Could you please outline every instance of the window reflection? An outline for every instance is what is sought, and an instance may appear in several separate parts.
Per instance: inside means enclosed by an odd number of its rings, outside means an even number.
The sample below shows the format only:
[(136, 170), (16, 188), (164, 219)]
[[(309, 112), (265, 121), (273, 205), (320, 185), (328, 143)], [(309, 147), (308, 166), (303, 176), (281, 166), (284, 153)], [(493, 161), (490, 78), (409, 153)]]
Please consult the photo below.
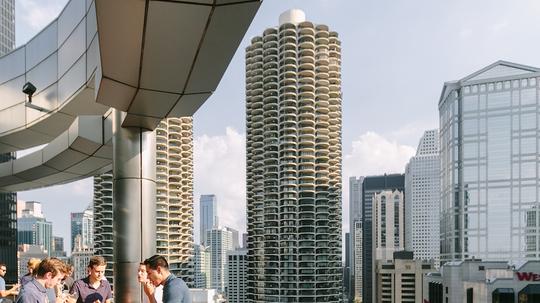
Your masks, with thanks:
[[(468, 84), (464, 86), (460, 102), (463, 116), (459, 117), (454, 97), (449, 96), (446, 104), (441, 107), (441, 156), (442, 214), (441, 233), (448, 235), (448, 239), (442, 239), (441, 246), (443, 255), (454, 257), (476, 256), (480, 258), (508, 260), (520, 256), (540, 256), (540, 213), (538, 195), (540, 191), (540, 162), (538, 158), (538, 122), (539, 118), (537, 78), (525, 78), (486, 83)], [(460, 195), (456, 188), (464, 191)], [(460, 129), (462, 137), (458, 137)], [(462, 171), (458, 172), (458, 166)]]
[(487, 154), (488, 162), (488, 180), (509, 179), (510, 177), (510, 145), (508, 144), (510, 142), (510, 118), (507, 116), (488, 117), (488, 137), (487, 141), (488, 145), (487, 147), (488, 155)]

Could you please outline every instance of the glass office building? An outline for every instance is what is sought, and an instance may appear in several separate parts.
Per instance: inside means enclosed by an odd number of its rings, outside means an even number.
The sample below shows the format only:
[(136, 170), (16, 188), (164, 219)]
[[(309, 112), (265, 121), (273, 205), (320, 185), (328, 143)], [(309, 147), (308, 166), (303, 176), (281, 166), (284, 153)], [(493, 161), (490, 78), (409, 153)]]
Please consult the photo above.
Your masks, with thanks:
[(0, 0), (0, 56), (6, 54), (15, 48), (15, 0)]
[(405, 190), (406, 194), (405, 199), (406, 203), (405, 210), (405, 249), (414, 252), (414, 258), (424, 260), (434, 260), (436, 268), (439, 266), (440, 246), (439, 240), (440, 230), (439, 226), (440, 222), (439, 214), (440, 204), (440, 168), (439, 145), (439, 134), (437, 129), (425, 131), (420, 141), (415, 156), (411, 158), (405, 169)]
[(439, 104), (441, 152), (441, 261), (462, 260), (473, 257), (485, 260), (504, 260), (517, 261), (539, 257), (539, 216), (538, 212), (539, 170), (538, 146), (539, 136), (538, 120), (539, 116), (538, 96), (540, 69), (507, 62), (499, 61), (458, 81), (445, 83)]
[[(10, 284), (15, 283), (17, 280), (17, 249), (17, 228), (16, 209), (17, 193), (5, 192), (0, 194), (0, 261), (6, 263), (8, 270), (4, 279)], [(0, 0), (0, 57), (11, 51), (15, 46), (15, 0)], [(15, 158), (15, 153), (0, 154), (0, 163), (8, 161)]]
[[(3, 192), (0, 195), (0, 261), (6, 263), (7, 268), (8, 270), (4, 278), (8, 284), (16, 283), (17, 279), (17, 193)], [(4, 154), (0, 154), (0, 163), (7, 161), (15, 157), (15, 153), (6, 153)]]
[(361, 258), (356, 259), (361, 262), (361, 270), (362, 274), (361, 287), (362, 287), (361, 298), (362, 302), (373, 302), (375, 274), (375, 258), (374, 254), (376, 247), (373, 246), (374, 242), (373, 224), (375, 209), (374, 203), (375, 201), (375, 195), (385, 191), (396, 191), (404, 192), (404, 174), (387, 174), (378, 176), (368, 176), (363, 179), (362, 186), (362, 221), (357, 223), (358, 228), (355, 231), (355, 236), (360, 236), (362, 239), (355, 239), (362, 243), (361, 254)]
[(206, 195), (200, 195), (200, 234), (201, 244), (207, 246), (207, 231), (219, 226), (219, 222), (217, 206), (217, 197), (213, 194)]

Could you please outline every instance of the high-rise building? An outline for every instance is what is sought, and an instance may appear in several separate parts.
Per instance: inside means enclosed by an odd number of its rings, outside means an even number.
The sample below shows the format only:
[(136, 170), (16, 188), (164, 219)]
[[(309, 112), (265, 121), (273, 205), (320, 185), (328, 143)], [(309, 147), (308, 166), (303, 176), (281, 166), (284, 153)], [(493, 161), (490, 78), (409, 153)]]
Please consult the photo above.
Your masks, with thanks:
[(247, 302), (338, 302), (342, 301), (341, 201), (341, 43), (336, 32), (332, 31), (325, 25), (319, 25), (306, 21), (304, 12), (294, 9), (281, 14), (278, 27), (268, 28), (259, 36), (252, 38), (251, 45), (246, 48), (246, 113), (247, 181), (248, 277)]
[[(0, 260), (5, 263), (8, 269), (12, 269), (7, 272), (4, 278), (8, 284), (13, 284), (17, 282), (17, 273), (13, 269), (17, 268), (17, 243), (18, 245), (17, 236), (17, 193), (0, 193)], [(5, 154), (0, 154), (0, 163), (8, 161), (15, 158), (15, 153), (9, 153)], [(0, 12), (2, 12), (2, 6), (5, 2), (0, 1)], [(3, 24), (0, 30), (0, 38), (2, 35)], [(2, 55), (0, 50), (0, 56)]]
[[(17, 209), (17, 193), (0, 193), (0, 260), (6, 264), (8, 270), (4, 278), (8, 284), (13, 284), (17, 282), (17, 274), (13, 269), (17, 268), (17, 217), (16, 213)], [(15, 48), (15, 0), (0, 0), (0, 57), (11, 51)], [(15, 159), (15, 153), (0, 154), (0, 163)]]
[(156, 199), (157, 241), (156, 245), (157, 253), (164, 256), (168, 259), (171, 272), (180, 277), (192, 288), (194, 276), (193, 266), (193, 158), (192, 117), (184, 117), (180, 118), (170, 118), (162, 120), (156, 129), (156, 185), (157, 195)]
[(354, 227), (354, 254), (351, 259), (355, 260), (351, 264), (354, 278), (351, 287), (353, 287), (352, 292), (352, 297), (349, 297), (349, 301), (353, 300), (357, 302), (362, 302), (363, 280), (363, 270), (362, 272), (363, 260), (362, 246), (363, 244), (363, 234), (362, 221), (356, 221)]
[(93, 244), (94, 238), (94, 217), (93, 204), (91, 203), (85, 210), (83, 213), (82, 228), (82, 234), (81, 232), (82, 240), (82, 245), (93, 249), (94, 243)]
[[(112, 203), (113, 195), (113, 177), (112, 172), (108, 172), (94, 177), (94, 194), (93, 199), (94, 221), (94, 251), (96, 255), (104, 256), (108, 264), (105, 274), (109, 282), (113, 283), (113, 228), (112, 224), (113, 216), (113, 207)], [(90, 249), (85, 249), (81, 246), (81, 258), (86, 258), (87, 253)]]
[(375, 257), (372, 253), (375, 251), (373, 235), (373, 230), (374, 200), (375, 194), (385, 191), (404, 191), (404, 174), (387, 174), (379, 176), (369, 176), (364, 178), (362, 184), (362, 220), (361, 224), (362, 232), (362, 302), (373, 302), (374, 295), (373, 291), (375, 275)]
[(225, 226), (224, 228), (232, 233), (232, 246), (235, 250), (240, 248), (239, 238), (239, 234), (238, 230), (235, 229), (230, 227)]
[(214, 228), (207, 231), (207, 235), (208, 249), (210, 253), (210, 288), (217, 289), (219, 292), (224, 293), (226, 284), (226, 272), (227, 252), (233, 250), (232, 241), (232, 233), (224, 228)]
[(199, 244), (194, 244), (194, 287), (202, 289), (210, 287), (210, 255), (209, 248)]
[(75, 238), (77, 235), (81, 235), (82, 247), (93, 248), (94, 244), (94, 215), (93, 206), (91, 203), (83, 212), (75, 213), (71, 213), (71, 248), (73, 251), (75, 244)]
[(429, 262), (421, 260), (415, 260), (413, 256), (413, 252), (407, 251), (396, 251), (390, 259), (386, 260), (377, 260), (375, 269), (376, 271), (376, 287), (375, 289), (376, 303), (412, 303), (423, 302), (423, 276), (427, 273), (435, 271), (433, 262)]
[(247, 250), (243, 249), (236, 249), (227, 253), (226, 278), (226, 292), (227, 302), (234, 303), (242, 303), (246, 302), (247, 269)]
[[(182, 118), (171, 118), (161, 121), (156, 130), (156, 233), (156, 252), (168, 258), (170, 271), (180, 277), (191, 287), (193, 287), (194, 271), (193, 244), (193, 159), (192, 118), (187, 116)], [(113, 210), (112, 205), (113, 192), (112, 187), (112, 172), (94, 177), (94, 194), (95, 242), (96, 253), (105, 257), (111, 265), (113, 258), (112, 227)], [(112, 281), (112, 266), (108, 266), (106, 276)]]
[[(79, 233), (75, 238), (75, 245), (70, 258), (71, 263), (74, 267), (73, 276), (75, 280), (85, 278), (88, 274), (88, 269), (87, 269), (90, 259), (94, 254), (94, 250), (91, 248), (82, 245), (82, 237)], [(112, 262), (108, 262), (107, 270), (110, 266), (112, 268), (113, 266)], [(113, 281), (111, 277), (107, 276), (109, 283)]]
[(40, 218), (44, 218), (44, 216), (41, 203), (36, 201), (18, 201), (18, 208), (20, 207), (17, 212), (17, 216), (19, 217), (28, 216)]
[(440, 211), (440, 172), (439, 139), (438, 130), (427, 130), (421, 139), (417, 149), (416, 155), (412, 157), (406, 167), (405, 174), (405, 217), (405, 249), (414, 252), (414, 257), (423, 260), (434, 260), (435, 264), (438, 268), (440, 253), (440, 231), (439, 227), (440, 223), (439, 215)]
[(349, 178), (349, 216), (350, 242), (348, 253), (350, 257), (350, 269), (349, 274), (345, 276), (345, 281), (346, 287), (349, 291), (347, 295), (349, 302), (353, 302), (356, 298), (357, 301), (362, 301), (362, 264), (357, 264), (356, 259), (361, 260), (362, 252), (362, 242), (357, 242), (357, 238), (362, 236), (356, 234), (357, 231), (362, 232), (355, 227), (361, 226), (362, 216), (362, 184), (364, 177), (356, 177), (354, 176)]
[(351, 232), (345, 234), (344, 238), (345, 242), (345, 261), (343, 271), (343, 279), (344, 283), (343, 286), (344, 296), (347, 301), (345, 302), (352, 302), (353, 298), (353, 293), (351, 289), (352, 283), (351, 279), (352, 275), (351, 272), (351, 255), (350, 255), (352, 250), (350, 246), (351, 244)]
[(78, 212), (76, 213), (72, 213), (70, 214), (71, 232), (71, 251), (73, 251), (75, 246), (75, 237), (82, 234), (82, 220), (83, 214), (82, 212)]
[(474, 257), (490, 261), (502, 260), (519, 261), (538, 258), (540, 254), (540, 230), (527, 228), (527, 215), (532, 210), (537, 211), (539, 203), (538, 190), (540, 186), (538, 151), (538, 113), (539, 109), (538, 96), (540, 69), (503, 61), (499, 61), (459, 80), (445, 83), (442, 92), (439, 103), (440, 124), (441, 190), (441, 261), (462, 260)]
[(242, 236), (242, 247), (246, 249), (247, 249), (247, 245), (248, 233), (243, 233)]
[(25, 203), (25, 208), (21, 211), (21, 216), (17, 218), (18, 236), (18, 244), (24, 244), (42, 246), (45, 252), (50, 256), (53, 250), (53, 239), (52, 222), (47, 221), (41, 210), (41, 203), (34, 201), (29, 201)]
[(52, 257), (61, 258), (66, 257), (66, 253), (64, 250), (64, 239), (63, 237), (53, 236), (53, 250), (51, 254)]
[(200, 232), (201, 244), (208, 245), (206, 241), (207, 231), (211, 229), (219, 226), (219, 222), (217, 204), (217, 200), (216, 196), (212, 194), (206, 195), (201, 195), (200, 200)]
[[(403, 191), (397, 190), (385, 190), (373, 194), (373, 217), (372, 222), (374, 256), (372, 255), (375, 272), (378, 268), (377, 264), (392, 262), (396, 252), (402, 251), (405, 246), (405, 217), (404, 196)], [(375, 302), (388, 302), (388, 298), (393, 300), (389, 302), (419, 302), (414, 297), (414, 292), (412, 295), (412, 301), (410, 295), (406, 292), (410, 291), (409, 281), (403, 285), (409, 287), (405, 292), (405, 297), (401, 297), (401, 288), (393, 289), (396, 287), (401, 287), (402, 278), (398, 275), (391, 284), (387, 278), (392, 275), (385, 273), (381, 281), (380, 276), (376, 276), (373, 282), (374, 295)], [(419, 286), (418, 292), (422, 295), (422, 290)], [(397, 278), (400, 279), (399, 283), (395, 282)], [(421, 285), (421, 276), (418, 285)], [(414, 291), (414, 283), (411, 288)], [(411, 257), (412, 260), (412, 252), (409, 252)], [(396, 297), (400, 299), (392, 299)]]
[(15, 48), (15, 0), (0, 0), (0, 56), (2, 56), (9, 52)]
[(405, 235), (404, 218), (404, 196), (403, 191), (395, 190), (393, 191), (383, 191), (374, 194), (373, 201), (373, 224), (372, 228), (374, 237), (375, 260), (392, 260), (394, 252), (403, 250), (405, 242), (404, 235)]

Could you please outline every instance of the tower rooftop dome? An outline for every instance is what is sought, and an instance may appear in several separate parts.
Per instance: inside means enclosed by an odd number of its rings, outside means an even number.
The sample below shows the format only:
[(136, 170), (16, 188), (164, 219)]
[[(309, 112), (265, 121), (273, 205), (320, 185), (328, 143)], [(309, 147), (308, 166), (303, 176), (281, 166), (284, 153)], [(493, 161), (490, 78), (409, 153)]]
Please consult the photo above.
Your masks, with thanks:
[(279, 24), (280, 26), (286, 23), (298, 24), (305, 21), (306, 19), (305, 14), (302, 10), (298, 9), (291, 9), (282, 13), (279, 18)]

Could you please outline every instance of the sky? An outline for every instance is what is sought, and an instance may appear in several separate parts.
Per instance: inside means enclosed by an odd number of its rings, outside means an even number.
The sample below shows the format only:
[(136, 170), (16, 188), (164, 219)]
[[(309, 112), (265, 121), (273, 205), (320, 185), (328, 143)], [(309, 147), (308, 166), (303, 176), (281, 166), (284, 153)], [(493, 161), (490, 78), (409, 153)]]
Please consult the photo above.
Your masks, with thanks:
[[(194, 171), (195, 239), (198, 240), (198, 201), (201, 194), (217, 194), (220, 223), (245, 232), (245, 145), (244, 50), (251, 38), (262, 33), (266, 28), (277, 26), (279, 14), (291, 8), (298, 8), (304, 11), (308, 20), (318, 24), (325, 24), (338, 33), (342, 43), (343, 143), (343, 229), (348, 232), (348, 180), (350, 176), (372, 175), (396, 172), (403, 173), (405, 165), (414, 153), (419, 140), (425, 130), (438, 128), (438, 101), (444, 82), (459, 79), (499, 60), (540, 67), (540, 24), (537, 20), (540, 13), (540, 1), (533, 0), (345, 0), (264, 0), (258, 12), (216, 91), (194, 116)], [(65, 247), (70, 247), (69, 213), (81, 211), (92, 201), (92, 179), (88, 179), (66, 185), (18, 193), (18, 199), (42, 201), (46, 217), (53, 222), (54, 234), (65, 238)], [(67, 0), (16, 0), (16, 31), (17, 45), (23, 44), (57, 16)]]

